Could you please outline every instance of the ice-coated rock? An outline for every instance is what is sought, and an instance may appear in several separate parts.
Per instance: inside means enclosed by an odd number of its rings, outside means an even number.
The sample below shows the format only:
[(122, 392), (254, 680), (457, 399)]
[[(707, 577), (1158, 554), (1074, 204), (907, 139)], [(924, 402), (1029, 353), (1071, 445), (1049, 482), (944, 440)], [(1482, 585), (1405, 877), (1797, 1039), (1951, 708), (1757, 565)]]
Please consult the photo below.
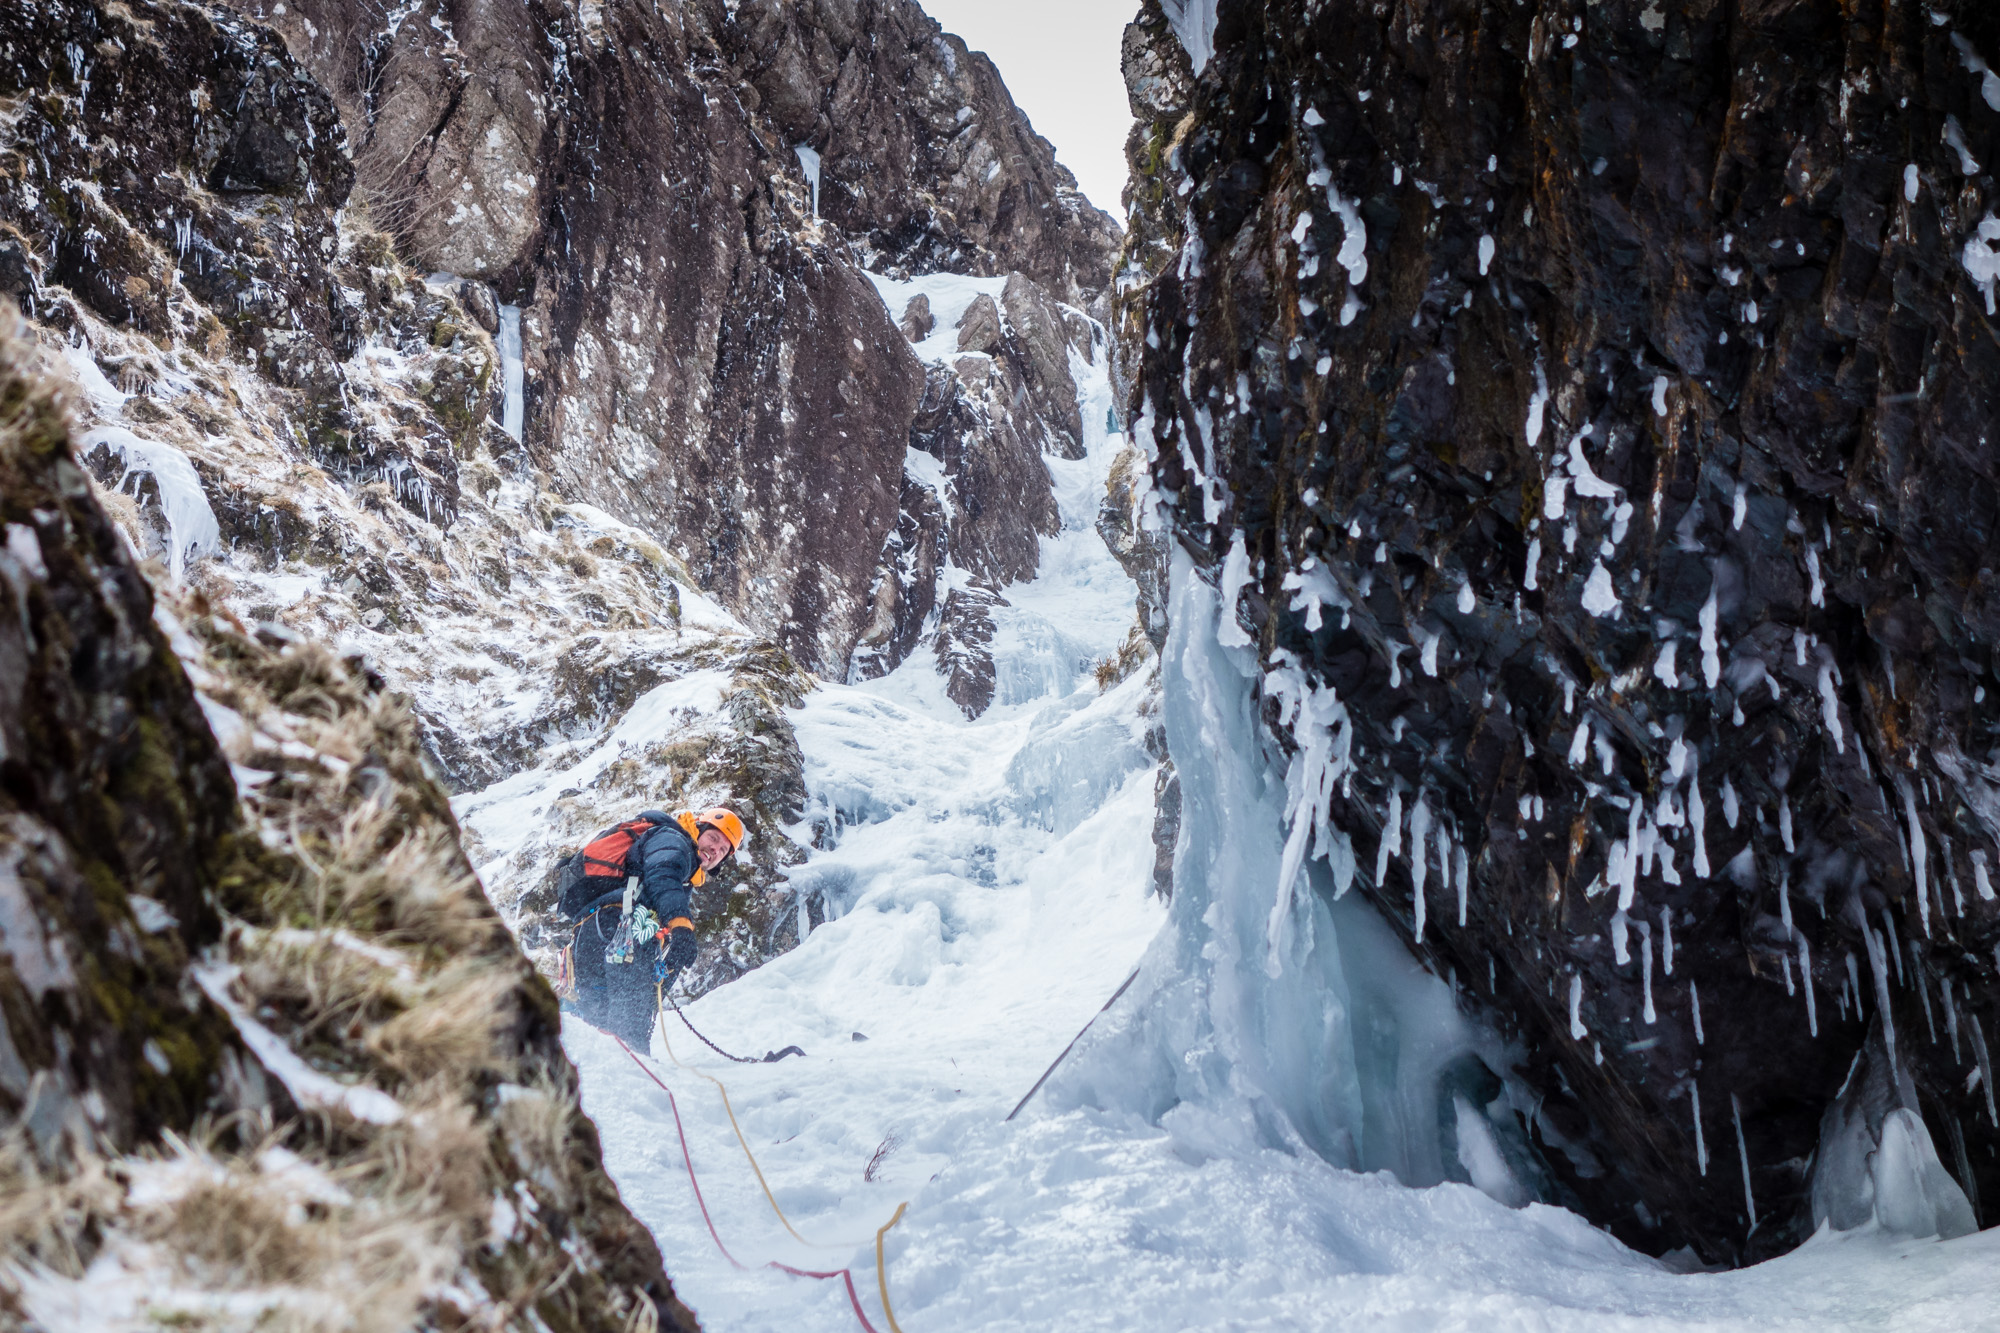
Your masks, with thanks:
[[(1867, 1130), (1882, 1161), (1923, 1159), (1918, 1123), (1977, 1217), (2000, 1200), (2000, 1128), (1986, 1096), (2000, 999), (2000, 909), (1966, 889), (2000, 837), (2000, 700), (1988, 647), (2000, 634), (1990, 519), (2000, 484), (1989, 439), (2000, 375), (1981, 275), (1960, 262), (1989, 205), (2000, 129), (1955, 41), (1978, 42), (1968, 17), (1947, 5), (1908, 21), (1847, 11), (1805, 31), (1802, 9), (1482, 3), (1440, 25), (1356, 0), (1219, 7), (1148, 2), (1127, 32), (1131, 225), (1113, 318), (1120, 384), (1173, 534), (1209, 579), (1253, 569), (1236, 609), (1269, 677), (1333, 689), (1356, 721), (1355, 770), (1314, 813), (1354, 839), (1363, 892), (1411, 939), (1415, 869), (1387, 821), (1423, 790), (1470, 859), (1466, 925), (1430, 912), (1418, 953), (1523, 1045), (1511, 1072), (1540, 1108), (1535, 1133), (1551, 1193), (1638, 1248), (1733, 1264), (1779, 1253), (1811, 1234), (1809, 1158), (1870, 1025), (1885, 1006), (1916, 1093), (1899, 1128)], [(1950, 1214), (1925, 1158), (1890, 1194)], [(1648, 999), (1638, 921), (1673, 941)], [(1706, 792), (1724, 792), (1726, 821), (1693, 814)]]

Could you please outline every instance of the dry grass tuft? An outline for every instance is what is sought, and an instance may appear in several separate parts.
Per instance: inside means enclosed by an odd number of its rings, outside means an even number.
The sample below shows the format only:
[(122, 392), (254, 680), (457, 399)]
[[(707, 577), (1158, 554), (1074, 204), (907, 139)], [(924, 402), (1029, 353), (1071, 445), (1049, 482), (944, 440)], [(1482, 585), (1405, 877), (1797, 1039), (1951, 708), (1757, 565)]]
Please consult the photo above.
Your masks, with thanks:
[(41, 1164), (25, 1131), (18, 1127), (0, 1140), (0, 1252), (16, 1263), (31, 1263), (69, 1278), (80, 1278), (97, 1248), (95, 1217), (118, 1204), (122, 1192), (101, 1158), (87, 1156), (62, 1173), (51, 1171)]
[(1128, 679), (1154, 656), (1152, 645), (1136, 623), (1116, 652), (1098, 661), (1093, 669), (1094, 679), (1101, 693)]
[(410, 1083), (429, 1076), (463, 1089), (506, 1075), (515, 1065), (502, 1045), (502, 1033), (514, 1023), (518, 1006), (517, 993), (522, 981), (520, 970), (477, 958), (454, 964), (426, 981), (423, 998), (367, 1033), (366, 1048), (386, 1068)]

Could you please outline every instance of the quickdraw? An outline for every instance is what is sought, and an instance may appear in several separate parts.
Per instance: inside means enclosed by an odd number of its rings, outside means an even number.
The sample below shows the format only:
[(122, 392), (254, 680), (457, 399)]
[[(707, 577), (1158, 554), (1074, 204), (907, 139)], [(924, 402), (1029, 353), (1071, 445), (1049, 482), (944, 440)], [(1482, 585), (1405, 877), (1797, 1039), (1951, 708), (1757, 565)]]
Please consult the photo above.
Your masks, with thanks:
[(612, 965), (627, 964), (633, 961), (640, 943), (653, 941), (660, 930), (657, 916), (651, 909), (642, 905), (633, 905), (622, 918), (605, 950), (605, 962)]
[(554, 989), (559, 1000), (573, 1002), (580, 996), (575, 963), (573, 937), (571, 943), (563, 945), (558, 954)]

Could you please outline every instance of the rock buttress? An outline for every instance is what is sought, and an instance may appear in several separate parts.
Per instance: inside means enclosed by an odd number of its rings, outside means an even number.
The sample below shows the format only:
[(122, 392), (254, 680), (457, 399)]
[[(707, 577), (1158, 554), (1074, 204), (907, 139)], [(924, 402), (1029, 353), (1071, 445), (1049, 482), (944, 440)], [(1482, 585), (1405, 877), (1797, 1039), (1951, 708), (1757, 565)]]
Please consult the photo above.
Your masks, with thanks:
[[(1331, 802), (1358, 855), (1359, 884), (1464, 998), (1520, 1040), (1551, 1194), (1655, 1254), (1689, 1245), (1707, 1262), (1745, 1262), (1790, 1247), (1811, 1231), (1810, 1177), (1824, 1116), (1865, 1044), (1896, 1049), (1939, 1157), (1986, 1221), (2000, 1192), (1989, 1040), (1999, 1022), (1995, 745), (2000, 736), (1996, 519), (2000, 512), (1993, 163), (2000, 158), (2000, 21), (1986, 7), (1716, 3), (1420, 4), (1249, 0), (1221, 6), (1213, 57), (1197, 75), (1156, 3), (1127, 34), (1134, 112), (1130, 285), (1117, 313), (1132, 414), (1150, 423), (1178, 537), (1214, 569), (1243, 541), (1238, 617), (1269, 660), (1336, 689), (1350, 711), (1357, 769)], [(1391, 812), (1418, 809), (1470, 858), (1467, 919), (1440, 898), (1419, 929), (1405, 850), (1373, 876)]]
[(73, 1309), (81, 1285), (105, 1319), (174, 1318), (237, 1328), (280, 1315), (324, 1328), (454, 1328), (496, 1317), (511, 1328), (695, 1328), (665, 1277), (654, 1242), (616, 1197), (559, 1041), (556, 1003), (487, 902), (464, 860), (444, 794), (428, 777), (409, 710), (360, 667), (309, 645), (261, 641), (196, 595), (160, 607), (72, 451), (70, 426), (11, 308), (0, 344), (0, 1019), (0, 1177), (11, 1204), (0, 1234), (0, 1311), (35, 1326), (41, 1310)]

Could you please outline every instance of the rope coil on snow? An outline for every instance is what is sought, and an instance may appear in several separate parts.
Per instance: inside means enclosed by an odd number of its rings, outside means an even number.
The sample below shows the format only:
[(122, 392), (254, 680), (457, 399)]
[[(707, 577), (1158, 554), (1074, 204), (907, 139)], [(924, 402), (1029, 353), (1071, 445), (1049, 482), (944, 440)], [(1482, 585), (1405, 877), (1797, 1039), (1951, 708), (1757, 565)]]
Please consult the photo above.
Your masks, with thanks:
[[(813, 1248), (834, 1248), (809, 1241), (795, 1229), (776, 1200), (736, 1118), (726, 1087), (718, 1079), (679, 1060), (672, 1048), (662, 1013), (656, 1009), (656, 1021), (663, 1045), (675, 1066), (713, 1084), (720, 1094), (732, 1128), (771, 1209), (794, 1239)], [(619, 1046), (668, 1096), (689, 1177), (708, 1229), (719, 1250), (739, 1271), (747, 1268), (727, 1250), (716, 1230), (697, 1183), (685, 1133), (673, 1092), (659, 1077), (617, 1034), (611, 1034)], [(903, 1333), (890, 1304), (886, 1274), (885, 1238), (888, 1232), (900, 1222), (908, 1206), (906, 1200), (877, 1232), (875, 1239), (878, 1287), (891, 1333)], [(840, 1277), (844, 1282), (856, 1317), (868, 1333), (879, 1333), (868, 1319), (860, 1304), (850, 1268), (821, 1272), (798, 1269), (776, 1260), (764, 1265), (798, 1276), (824, 1280)], [(706, 1043), (707, 1039), (688, 1023), (689, 1030)], [(669, 1000), (662, 984), (658, 989), (660, 998)]]
[[(750, 1266), (736, 1259), (722, 1240), (705, 1203), (692, 1162), (684, 1126), (679, 1115), (677, 1101), (670, 1087), (616, 1034), (610, 1034), (618, 1045), (668, 1097), (691, 1186), (708, 1230), (719, 1251), (739, 1271), (749, 1271)], [(860, 1302), (850, 1269), (823, 1271), (804, 1270), (776, 1261), (769, 1261), (765, 1266), (797, 1276), (820, 1280), (841, 1279), (857, 1319), (867, 1333), (881, 1333), (868, 1318)], [(891, 1316), (890, 1322), (893, 1333), (903, 1333)], [(878, 1270), (878, 1277), (886, 1292), (886, 1282)], [(901, 1208), (889, 1225), (900, 1219)]]

